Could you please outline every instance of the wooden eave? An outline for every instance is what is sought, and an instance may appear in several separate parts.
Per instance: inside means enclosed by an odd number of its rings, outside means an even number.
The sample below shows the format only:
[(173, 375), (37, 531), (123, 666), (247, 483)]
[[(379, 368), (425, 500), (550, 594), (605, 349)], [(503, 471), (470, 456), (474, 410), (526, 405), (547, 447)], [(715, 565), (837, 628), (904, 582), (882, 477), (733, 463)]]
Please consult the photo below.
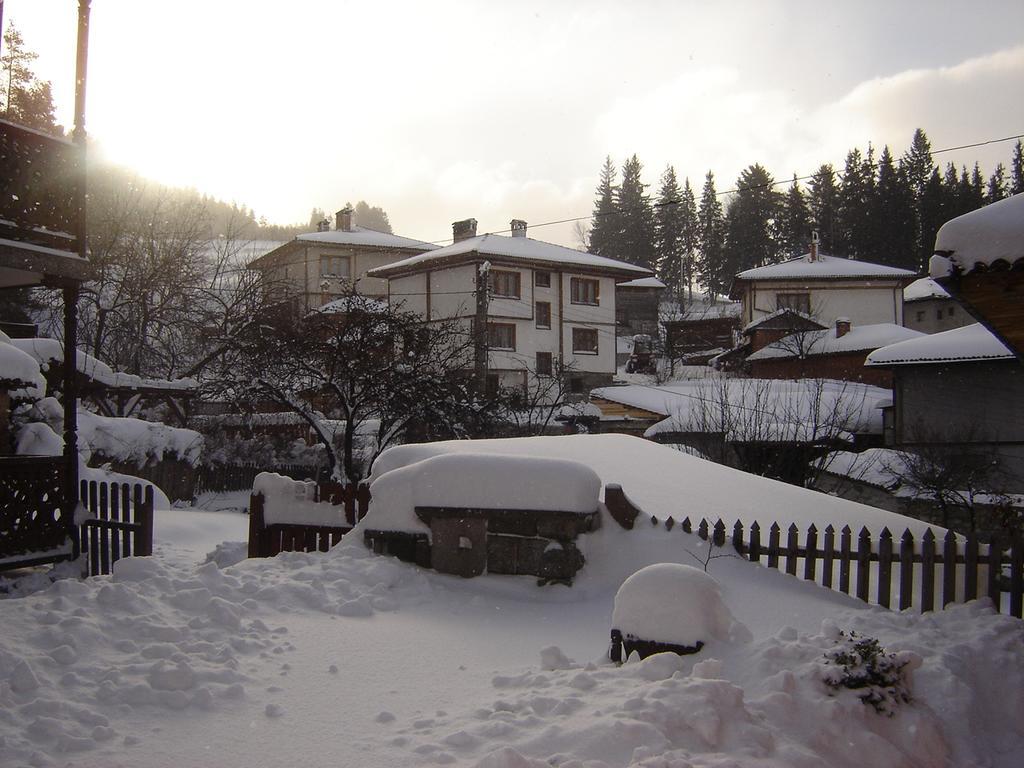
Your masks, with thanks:
[(0, 288), (10, 288), (41, 285), (52, 287), (76, 286), (89, 279), (91, 270), (89, 260), (71, 252), (7, 239), (0, 239)]
[(902, 288), (919, 279), (919, 275), (898, 276), (900, 275), (858, 276), (849, 275), (843, 276), (831, 276), (824, 275), (804, 277), (799, 276), (785, 277), (773, 277), (753, 279), (734, 277), (729, 290), (729, 298), (733, 300), (742, 299), (742, 291), (746, 285), (766, 285), (775, 284), (806, 285), (827, 284), (835, 282), (848, 283), (863, 283), (865, 287), (881, 287), (873, 284), (880, 283), (889, 283)]
[(591, 397), (590, 402), (602, 412), (602, 417), (621, 418), (632, 420), (657, 422), (665, 419), (666, 415), (641, 408), (636, 406), (632, 406), (608, 399), (597, 397)]
[(1005, 344), (1017, 357), (1019, 361), (1024, 361), (1024, 260), (1018, 260), (1013, 266), (1003, 269), (974, 270), (966, 273), (958, 273), (935, 280), (976, 319)]

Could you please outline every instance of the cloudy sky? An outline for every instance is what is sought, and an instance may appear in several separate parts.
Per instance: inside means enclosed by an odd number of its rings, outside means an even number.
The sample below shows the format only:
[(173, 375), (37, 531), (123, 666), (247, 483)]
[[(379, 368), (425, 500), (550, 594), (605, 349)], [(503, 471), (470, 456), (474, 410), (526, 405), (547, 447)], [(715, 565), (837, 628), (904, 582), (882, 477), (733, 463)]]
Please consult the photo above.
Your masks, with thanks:
[[(778, 180), (808, 174), (825, 161), (840, 166), (849, 147), (888, 144), (897, 155), (906, 150), (915, 127), (924, 127), (936, 149), (1024, 134), (1024, 2), (799, 1), (695, 2), (546, 0), (393, 2), (173, 0), (93, 0), (86, 127), (108, 157), (162, 182), (186, 186), (250, 207), (275, 223), (306, 221), (314, 205), (331, 211), (360, 198), (385, 209), (398, 233), (436, 242), (450, 236), (450, 221), (473, 216), (483, 231), (503, 231), (512, 217), (535, 224), (590, 214), (599, 168), (607, 154), (617, 163), (636, 152), (653, 191), (667, 163), (698, 187), (709, 168), (724, 191), (746, 165), (760, 161)], [(61, 122), (72, 121), (76, 0), (6, 0), (2, 22), (14, 22), (39, 57), (35, 70), (54, 85)], [(939, 162), (980, 163), (985, 174), (1010, 157), (1012, 142), (938, 156)], [(537, 238), (574, 245), (570, 226), (532, 227)]]

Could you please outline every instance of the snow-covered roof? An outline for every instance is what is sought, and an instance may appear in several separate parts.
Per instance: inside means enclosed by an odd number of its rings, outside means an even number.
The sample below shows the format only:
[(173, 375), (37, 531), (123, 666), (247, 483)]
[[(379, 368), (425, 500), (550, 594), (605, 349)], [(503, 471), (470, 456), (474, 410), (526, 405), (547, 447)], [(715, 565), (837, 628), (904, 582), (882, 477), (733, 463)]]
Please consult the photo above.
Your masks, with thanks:
[(742, 302), (732, 301), (725, 297), (716, 297), (714, 301), (699, 297), (692, 300), (683, 302), (682, 307), (678, 301), (672, 300), (662, 301), (659, 307), (659, 314), (663, 322), (680, 321), (694, 321), (699, 320), (738, 317), (742, 314)]
[(670, 417), (649, 428), (645, 435), (649, 437), (668, 432), (733, 432), (737, 439), (755, 437), (760, 441), (771, 440), (814, 439), (828, 426), (834, 433), (838, 427), (842, 432), (877, 434), (882, 432), (882, 416), (877, 407), (878, 402), (891, 397), (890, 390), (866, 384), (845, 381), (787, 380), (745, 378), (679, 381), (656, 386), (632, 385), (592, 389), (591, 396)]
[(334, 230), (301, 234), (296, 236), (296, 240), (331, 245), (351, 245), (387, 248), (400, 248), (424, 250), (424, 251), (438, 249), (437, 245), (431, 243), (382, 232), (367, 228), (353, 225), (351, 230)]
[(746, 333), (767, 322), (788, 315), (803, 320), (823, 328), (826, 327), (810, 315), (788, 307), (782, 307), (766, 315), (756, 318), (742, 328), (742, 332)]
[(435, 267), (439, 262), (458, 261), (475, 253), (506, 261), (537, 262), (566, 267), (575, 267), (582, 271), (610, 271), (621, 274), (651, 275), (651, 270), (624, 262), (525, 237), (513, 237), (491, 234), (484, 235), (457, 241), (451, 245), (424, 253), (369, 271), (368, 275), (374, 277), (386, 277)]
[(879, 264), (821, 254), (813, 262), (810, 258), (810, 253), (781, 263), (750, 269), (737, 274), (735, 279), (747, 281), (768, 280), (801, 279), (806, 280), (844, 278), (874, 278), (903, 279), (911, 277), (915, 274), (908, 270)]
[[(76, 358), (77, 370), (88, 378), (101, 384), (111, 387), (135, 389), (155, 389), (181, 391), (193, 391), (198, 385), (195, 379), (185, 378), (169, 380), (145, 378), (137, 375), (115, 371), (103, 362), (79, 349)], [(42, 338), (12, 339), (10, 343), (33, 357), (45, 371), (50, 364), (63, 363), (64, 355), (63, 343), (54, 339)]]
[(887, 365), (918, 364), (1015, 359), (1015, 355), (982, 324), (973, 324), (951, 330), (908, 340), (882, 347), (868, 355), (866, 365)]
[(746, 360), (753, 361), (780, 358), (827, 355), (872, 350), (899, 342), (924, 336), (921, 332), (890, 323), (853, 326), (845, 335), (837, 338), (835, 327), (788, 336), (765, 347), (750, 355)]
[(903, 297), (905, 303), (935, 298), (942, 299), (946, 299), (950, 298), (949, 294), (933, 279), (929, 277), (925, 277), (917, 280), (904, 288)]
[(945, 223), (938, 231), (935, 244), (936, 255), (931, 259), (929, 271), (932, 277), (942, 277), (952, 273), (954, 269), (964, 272), (969, 272), (977, 268), (987, 269), (999, 262), (1009, 266), (1024, 259), (1024, 194), (1018, 194), (955, 218)]
[(663, 289), (667, 287), (662, 281), (655, 277), (648, 277), (646, 278), (641, 278), (624, 282), (617, 283), (616, 287), (637, 288), (644, 288)]

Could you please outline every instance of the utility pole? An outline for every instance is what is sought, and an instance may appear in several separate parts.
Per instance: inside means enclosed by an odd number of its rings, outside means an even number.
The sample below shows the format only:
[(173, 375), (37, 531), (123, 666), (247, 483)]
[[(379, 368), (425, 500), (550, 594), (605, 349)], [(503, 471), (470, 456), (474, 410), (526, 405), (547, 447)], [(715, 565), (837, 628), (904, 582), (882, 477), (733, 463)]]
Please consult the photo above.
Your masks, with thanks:
[(489, 285), (490, 261), (484, 261), (478, 265), (476, 277), (475, 295), (476, 303), (474, 326), (474, 375), (476, 388), (478, 396), (482, 398), (486, 397), (487, 385), (488, 355), (488, 333), (487, 322), (489, 307)]

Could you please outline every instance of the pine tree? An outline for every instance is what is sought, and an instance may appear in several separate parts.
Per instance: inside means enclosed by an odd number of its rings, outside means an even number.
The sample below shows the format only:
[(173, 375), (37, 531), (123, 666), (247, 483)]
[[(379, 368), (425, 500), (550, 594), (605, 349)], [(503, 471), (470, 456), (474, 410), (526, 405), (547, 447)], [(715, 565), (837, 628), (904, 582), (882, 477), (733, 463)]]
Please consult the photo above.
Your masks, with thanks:
[(64, 132), (56, 122), (51, 83), (38, 80), (32, 71), (31, 64), (39, 55), (26, 48), (22, 36), (13, 24), (9, 24), (0, 46), (0, 101), (2, 105), (4, 118), (43, 132), (60, 135)]
[(681, 293), (683, 281), (682, 250), (683, 225), (681, 193), (679, 189), (675, 172), (673, 166), (668, 166), (662, 175), (655, 212), (657, 275), (676, 294)]
[(996, 167), (988, 182), (985, 198), (987, 203), (991, 203), (1005, 198), (1008, 193), (1008, 189), (1005, 176), (1005, 166), (1000, 162)]
[(839, 192), (839, 241), (834, 248), (836, 255), (841, 255), (870, 258), (871, 238), (871, 190), (873, 186), (873, 169), (869, 174), (867, 164), (859, 149), (855, 148), (847, 154), (842, 182)]
[(726, 237), (724, 253), (731, 274), (776, 262), (779, 254), (777, 228), (780, 209), (780, 195), (773, 189), (774, 181), (771, 175), (758, 163), (742, 171), (737, 181), (737, 192), (726, 213)]
[(1024, 192), (1024, 151), (1022, 151), (1022, 143), (1019, 139), (1015, 145), (1011, 163), (1011, 173), (1009, 193), (1012, 195)]
[(806, 197), (799, 184), (795, 173), (793, 180), (784, 200), (779, 233), (780, 237), (780, 245), (786, 258), (794, 258), (804, 254), (810, 241), (811, 223), (810, 214)]
[(919, 205), (920, 200), (926, 186), (929, 182), (934, 168), (930, 143), (923, 129), (917, 128), (914, 133), (910, 149), (904, 154), (903, 162), (914, 199), (915, 207)]
[(871, 201), (872, 258), (882, 264), (911, 269), (915, 269), (915, 242), (916, 230), (913, 195), (905, 169), (902, 164), (897, 168), (887, 145), (880, 156), (875, 191)]
[(695, 197), (688, 178), (684, 182), (681, 206), (682, 230), (683, 278), (682, 283), (686, 288), (686, 301), (692, 301), (693, 295), (693, 286), (695, 279), (695, 266), (696, 258), (700, 245), (700, 223), (698, 217)]
[(589, 242), (590, 252), (610, 258), (618, 258), (620, 221), (615, 208), (615, 197), (617, 189), (615, 183), (616, 169), (609, 155), (601, 169), (599, 184), (596, 191), (596, 196)]
[(833, 167), (829, 164), (824, 164), (814, 173), (810, 182), (809, 204), (812, 224), (818, 233), (821, 252), (830, 254), (835, 253), (835, 247), (837, 238), (838, 214), (838, 191)]
[(708, 297), (712, 299), (723, 292), (728, 285), (731, 278), (723, 259), (724, 235), (724, 219), (722, 206), (716, 193), (713, 172), (707, 171), (698, 213), (699, 227), (699, 249), (697, 261), (697, 273)]
[(656, 266), (654, 213), (649, 197), (645, 191), (647, 186), (641, 182), (642, 165), (635, 154), (622, 165), (622, 181), (618, 189), (615, 201), (619, 214), (620, 224), (619, 259), (653, 270)]
[(937, 168), (934, 168), (924, 189), (919, 203), (920, 227), (918, 246), (918, 259), (916, 265), (917, 269), (922, 270), (926, 268), (934, 247), (936, 235), (941, 225), (951, 218), (950, 213), (953, 207), (954, 202)]

